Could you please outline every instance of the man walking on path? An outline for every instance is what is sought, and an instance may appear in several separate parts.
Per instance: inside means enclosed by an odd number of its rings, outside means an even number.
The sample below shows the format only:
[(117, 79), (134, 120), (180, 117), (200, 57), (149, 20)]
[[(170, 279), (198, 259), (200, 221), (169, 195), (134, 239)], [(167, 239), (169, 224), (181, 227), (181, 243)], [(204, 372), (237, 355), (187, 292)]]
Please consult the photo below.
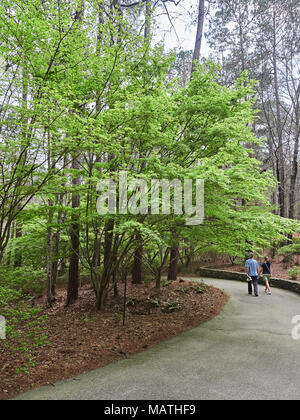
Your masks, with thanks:
[(257, 261), (253, 258), (255, 254), (251, 253), (250, 252), (250, 257), (245, 263), (246, 271), (247, 275), (252, 279), (248, 283), (248, 294), (252, 296), (252, 285), (253, 283), (255, 297), (256, 296), (258, 296), (258, 271), (259, 265)]

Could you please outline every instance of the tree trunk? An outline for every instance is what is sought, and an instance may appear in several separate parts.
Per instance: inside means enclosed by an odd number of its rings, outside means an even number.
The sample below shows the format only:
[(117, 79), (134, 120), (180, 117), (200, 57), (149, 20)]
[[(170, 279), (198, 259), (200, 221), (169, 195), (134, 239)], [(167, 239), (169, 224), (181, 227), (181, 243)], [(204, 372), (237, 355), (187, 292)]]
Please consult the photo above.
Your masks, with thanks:
[[(7, 258), (6, 265), (9, 269), (10, 268), (12, 259), (12, 252), (10, 249), (7, 255)], [(10, 238), (13, 240), (14, 239), (15, 231), (15, 222), (12, 222), (11, 225), (11, 234)]]
[[(27, 112), (28, 104), (28, 73), (25, 63), (22, 68), (22, 106)], [(22, 254), (18, 248), (18, 246), (15, 254), (14, 267), (17, 268), (21, 266), (22, 264)], [(21, 130), (22, 136), (24, 143), (27, 136), (27, 131), (28, 119), (25, 117), (22, 122)], [(22, 237), (22, 226), (18, 221), (16, 224), (16, 238), (18, 238)], [(24, 158), (23, 156), (24, 162), (26, 159), (26, 152)], [(21, 204), (17, 207), (21, 208)]]
[(274, 86), (276, 105), (276, 120), (278, 141), (277, 170), (277, 175), (279, 183), (279, 196), (280, 216), (285, 217), (286, 213), (285, 196), (285, 192), (284, 188), (285, 182), (285, 170), (284, 161), (283, 138), (283, 130), (282, 126), (280, 96), (279, 89), (278, 72), (277, 53), (276, 46), (277, 48), (276, 25), (276, 14), (274, 10), (273, 17), (273, 47), (272, 56), (273, 60), (274, 80)]
[[(56, 292), (56, 284), (59, 273), (58, 272), (58, 267), (60, 252), (61, 227), (59, 227), (56, 231), (53, 236), (53, 240), (54, 246), (52, 269), (52, 295), (55, 296)], [(65, 218), (65, 214), (63, 210), (59, 210), (57, 217), (57, 225), (60, 226), (64, 223)], [(61, 192), (58, 196), (57, 203), (62, 207), (64, 204), (64, 199), (65, 193)], [(64, 168), (67, 168), (67, 156), (65, 155), (63, 160), (63, 164)], [(67, 180), (63, 183), (63, 187), (65, 187)]]
[[(72, 208), (74, 211), (71, 217), (71, 226), (70, 239), (71, 245), (70, 260), (68, 278), (68, 285), (66, 306), (74, 303), (78, 299), (79, 279), (79, 263), (80, 241), (80, 217), (76, 210), (80, 208), (80, 193), (76, 189), (81, 183), (81, 177), (75, 175), (72, 180), (72, 184), (75, 189), (72, 193)], [(72, 157), (72, 169), (76, 170), (80, 169), (81, 158), (80, 151), (76, 151)], [(81, 0), (77, 12), (76, 10), (75, 20), (81, 23), (84, 15), (84, 0)]]
[(188, 269), (190, 265), (191, 261), (191, 255), (189, 254), (187, 254), (185, 260), (185, 268)]
[(151, 31), (151, 1), (149, 0), (146, 2), (145, 11), (145, 22), (144, 33), (144, 37), (145, 41), (149, 40), (150, 39)]
[(141, 245), (137, 247), (134, 254), (134, 258), (132, 270), (132, 283), (135, 284), (142, 284), (142, 266), (143, 250), (143, 246)]
[(299, 136), (296, 140), (294, 148), (293, 164), (290, 182), (289, 206), (289, 218), (294, 220), (295, 216), (295, 205), (296, 187), (298, 172), (298, 168), (299, 142)]
[(156, 289), (160, 289), (161, 283), (161, 267), (159, 267), (157, 272), (156, 281), (156, 286), (155, 284)]
[[(22, 264), (22, 254), (20, 248), (17, 243), (17, 246), (14, 257), (14, 268), (17, 268), (21, 266)], [(16, 224), (16, 230), (15, 235), (16, 239), (22, 237), (22, 226), (18, 221)]]
[(178, 247), (173, 247), (171, 248), (170, 259), (170, 263), (168, 273), (168, 280), (170, 281), (174, 281), (177, 279), (178, 271), (179, 252), (179, 251)]
[(104, 306), (108, 291), (109, 286), (109, 282), (112, 274), (113, 256), (113, 252), (112, 248), (113, 242), (113, 238), (114, 220), (110, 219), (105, 223), (104, 244), (104, 253), (103, 260), (104, 266), (99, 287), (97, 291), (96, 304), (96, 309), (101, 310)]
[(92, 263), (94, 267), (99, 267), (100, 265), (100, 258), (101, 244), (101, 240), (98, 236), (99, 233), (97, 229), (95, 231), (95, 235), (93, 249), (93, 259)]
[[(71, 248), (70, 257), (69, 274), (68, 283), (67, 300), (66, 304), (67, 306), (74, 303), (78, 299), (79, 279), (79, 260), (80, 238), (80, 228), (79, 213), (73, 212), (71, 220), (71, 230), (70, 234)], [(72, 193), (72, 209), (75, 210), (80, 207), (80, 195), (77, 190)], [(79, 170), (80, 168), (80, 154), (78, 153), (72, 158), (72, 169)], [(72, 183), (75, 188), (79, 186), (81, 182), (81, 180), (79, 176), (73, 178)]]
[(58, 274), (58, 265), (60, 246), (60, 231), (58, 230), (54, 233), (53, 238), (53, 245), (54, 243), (53, 252), (52, 271), (52, 277), (51, 286), (52, 296), (54, 297), (56, 294), (56, 285)]
[(53, 219), (53, 204), (49, 199), (48, 227), (47, 230), (47, 280), (46, 293), (47, 301), (46, 303), (48, 307), (51, 307), (54, 299), (53, 297), (52, 290), (52, 285), (53, 253), (53, 231), (52, 227)]
[(100, 54), (101, 47), (102, 43), (103, 33), (104, 15), (104, 4), (99, 3), (98, 6), (98, 18), (97, 37), (97, 42), (96, 46), (97, 54)]
[(299, 100), (300, 86), (299, 86), (296, 93), (295, 115), (296, 125), (296, 137), (294, 147), (293, 159), (292, 170), (290, 181), (289, 207), (289, 218), (294, 220), (295, 216), (295, 212), (296, 192), (296, 188), (298, 173), (299, 165), (298, 160), (299, 162), (299, 139), (300, 135), (299, 118)]
[(110, 5), (110, 15), (114, 25), (116, 25), (118, 29), (117, 38), (115, 43), (113, 33), (111, 33), (111, 45), (117, 44), (120, 42), (121, 32), (121, 20), (123, 15), (122, 12), (119, 2), (119, 0), (111, 0)]
[(197, 27), (197, 31), (195, 44), (193, 57), (192, 72), (191, 70), (192, 74), (195, 71), (197, 63), (199, 62), (200, 58), (201, 47), (202, 41), (203, 31), (205, 12), (205, 0), (199, 0), (198, 14)]
[[(56, 285), (58, 274), (58, 266), (60, 250), (60, 229), (57, 229), (53, 236), (54, 250), (53, 254), (52, 271), (52, 295), (55, 296), (56, 292)], [(63, 211), (59, 211), (57, 219), (58, 225), (61, 225), (63, 221), (62, 212)], [(62, 198), (61, 201), (62, 203)]]

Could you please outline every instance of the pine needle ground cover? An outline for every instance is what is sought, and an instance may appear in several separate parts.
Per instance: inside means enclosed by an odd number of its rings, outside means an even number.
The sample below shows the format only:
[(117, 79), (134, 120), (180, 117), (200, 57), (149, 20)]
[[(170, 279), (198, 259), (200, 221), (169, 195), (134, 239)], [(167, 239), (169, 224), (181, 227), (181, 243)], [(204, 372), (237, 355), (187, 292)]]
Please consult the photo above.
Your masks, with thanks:
[(52, 384), (61, 379), (65, 379), (127, 357), (137, 352), (144, 351), (164, 340), (168, 339), (211, 319), (218, 314), (229, 298), (225, 293), (213, 287), (209, 287), (201, 283), (173, 281), (175, 282), (166, 282), (159, 292), (153, 285), (128, 285), (126, 323), (123, 327), (122, 313), (123, 309), (123, 296), (115, 297), (109, 296), (107, 304), (104, 310), (100, 312), (95, 311), (94, 302), (94, 293), (88, 284), (80, 288), (80, 298), (75, 304), (69, 307), (65, 307), (65, 292), (62, 288), (58, 290), (56, 301), (52, 308), (44, 311), (43, 315), (47, 315), (44, 326), (48, 344), (30, 349), (30, 354), (34, 361), (33, 365), (28, 365), (28, 358), (23, 351), (8, 351), (4, 343), (0, 340), (0, 399), (7, 399), (27, 390), (40, 386)]

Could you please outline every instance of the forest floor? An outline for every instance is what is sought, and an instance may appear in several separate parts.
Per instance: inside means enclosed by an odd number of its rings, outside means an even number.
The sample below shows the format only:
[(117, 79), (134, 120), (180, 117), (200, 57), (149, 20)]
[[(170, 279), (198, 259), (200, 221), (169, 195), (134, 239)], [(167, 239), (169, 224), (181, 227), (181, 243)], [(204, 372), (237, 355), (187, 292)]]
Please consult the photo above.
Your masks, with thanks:
[[(126, 358), (132, 354), (145, 350), (163, 341), (199, 325), (217, 316), (229, 298), (222, 290), (199, 283), (178, 281), (165, 284), (160, 291), (154, 288), (154, 284), (146, 285), (132, 285), (129, 281), (128, 290), (126, 323), (123, 327), (122, 313), (123, 309), (122, 284), (120, 286), (120, 297), (110, 296), (104, 311), (96, 312), (94, 308), (95, 296), (89, 285), (82, 286), (79, 299), (74, 305), (67, 308), (64, 306), (66, 295), (64, 289), (58, 290), (55, 303), (51, 309), (44, 310), (47, 315), (46, 328), (49, 344), (37, 350), (31, 355), (34, 359), (35, 365), (28, 368), (26, 356), (22, 353), (9, 353), (0, 340), (0, 399), (8, 399), (22, 392), (45, 385), (53, 385), (56, 381), (69, 378), (78, 374), (101, 367), (118, 360)], [(23, 367), (29, 369), (27, 373), (16, 373), (16, 368)]]

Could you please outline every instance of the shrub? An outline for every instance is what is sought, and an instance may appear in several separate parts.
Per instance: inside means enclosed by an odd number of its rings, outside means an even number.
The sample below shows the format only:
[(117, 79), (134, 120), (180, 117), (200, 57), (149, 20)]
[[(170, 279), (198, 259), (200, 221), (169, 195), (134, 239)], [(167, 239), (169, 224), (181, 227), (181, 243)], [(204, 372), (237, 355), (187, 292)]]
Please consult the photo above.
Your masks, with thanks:
[[(6, 323), (6, 340), (3, 340), (3, 344), (7, 351), (13, 352), (20, 351), (25, 355), (28, 363), (27, 366), (33, 366), (34, 362), (34, 358), (32, 353), (35, 349), (44, 345), (47, 343), (47, 337), (45, 331), (45, 326), (46, 316), (44, 315), (40, 306), (32, 307), (30, 296), (25, 296), (19, 291), (13, 290), (9, 288), (0, 286), (0, 314), (5, 317)], [(26, 366), (21, 369), (17, 366), (16, 369), (26, 372), (27, 368)]]
[(300, 272), (300, 271), (299, 267), (295, 266), (289, 270), (288, 273), (290, 277), (294, 280), (296, 280), (298, 275)]
[(293, 240), (293, 243), (286, 245), (282, 247), (278, 250), (278, 255), (281, 255), (285, 257), (285, 258), (292, 257), (295, 255), (299, 255), (300, 253), (300, 242), (298, 238), (297, 238)]
[(163, 302), (163, 305), (162, 312), (171, 312), (180, 311), (181, 309), (180, 305), (175, 301), (165, 301), (167, 302)]
[(0, 267), (0, 286), (19, 291), (26, 294), (42, 294), (45, 288), (46, 274), (43, 270), (34, 270), (32, 267), (23, 266), (14, 269), (7, 267)]

